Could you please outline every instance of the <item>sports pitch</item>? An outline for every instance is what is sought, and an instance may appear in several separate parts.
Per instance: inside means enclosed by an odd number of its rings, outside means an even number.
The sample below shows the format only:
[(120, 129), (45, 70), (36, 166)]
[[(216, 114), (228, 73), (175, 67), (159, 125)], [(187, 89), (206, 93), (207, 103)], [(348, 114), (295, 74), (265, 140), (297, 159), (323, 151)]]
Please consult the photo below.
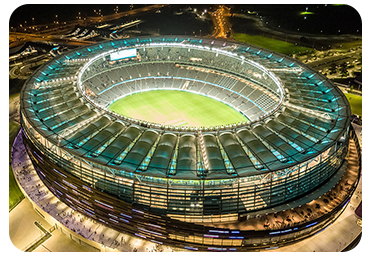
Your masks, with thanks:
[(208, 97), (201, 95), (184, 91), (172, 90), (154, 90), (134, 94), (127, 96), (116, 101), (109, 105), (108, 109), (121, 115), (133, 118), (166, 125), (178, 126), (209, 127), (237, 123), (241, 121), (250, 122), (247, 118), (235, 109), (226, 104)]

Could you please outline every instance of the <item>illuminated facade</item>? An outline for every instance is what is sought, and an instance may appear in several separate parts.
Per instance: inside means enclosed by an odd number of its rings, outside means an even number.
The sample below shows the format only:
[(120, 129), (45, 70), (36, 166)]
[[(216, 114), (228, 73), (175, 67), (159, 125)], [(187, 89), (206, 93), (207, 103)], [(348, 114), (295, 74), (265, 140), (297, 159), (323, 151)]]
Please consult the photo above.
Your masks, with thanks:
[[(283, 205), (321, 186), (337, 173), (347, 153), (350, 109), (345, 96), (329, 80), (292, 58), (252, 46), (217, 39), (168, 36), (133, 38), (95, 44), (70, 51), (55, 58), (38, 69), (26, 82), (21, 94), (21, 120), (26, 147), (39, 176), (54, 195), (72, 208), (112, 228), (154, 241), (192, 249), (217, 245), (221, 248), (248, 246), (244, 241), (252, 232), (225, 229), (214, 235), (210, 227), (216, 223), (236, 222), (263, 210)], [(178, 127), (158, 124), (119, 115), (107, 110), (107, 106), (119, 98), (136, 92), (159, 89), (183, 90), (211, 97), (231, 106), (247, 117), (249, 121), (215, 127)], [(268, 235), (255, 233), (257, 237)]]

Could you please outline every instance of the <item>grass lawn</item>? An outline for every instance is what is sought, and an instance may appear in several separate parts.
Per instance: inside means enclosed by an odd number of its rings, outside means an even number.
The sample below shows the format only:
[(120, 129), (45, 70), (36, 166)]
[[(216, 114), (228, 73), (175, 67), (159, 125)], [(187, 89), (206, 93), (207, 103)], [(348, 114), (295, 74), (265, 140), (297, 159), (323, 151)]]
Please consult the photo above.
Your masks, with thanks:
[(137, 119), (168, 125), (177, 126), (204, 126), (208, 127), (236, 123), (243, 121), (249, 122), (250, 121), (239, 112), (233, 108), (221, 102), (208, 97), (189, 92), (174, 90), (155, 90), (135, 94), (119, 99), (113, 103), (107, 108), (119, 114)]
[(24, 197), (16, 182), (11, 165), (10, 151), (13, 144), (13, 142), (20, 128), (19, 124), (13, 121), (9, 123), (9, 210), (10, 210), (18, 204)]
[(294, 44), (275, 39), (270, 38), (258, 35), (251, 35), (240, 33), (233, 33), (233, 37), (235, 40), (260, 47), (261, 47), (287, 55), (292, 54), (296, 54), (300, 52), (302, 53), (307, 51), (311, 51), (312, 49), (306, 47), (298, 46)]
[(6, 169), (7, 183), (7, 191), (6, 206), (7, 212), (9, 212), (20, 202), (21, 202), (24, 197), (24, 196), (19, 188), (17, 183), (13, 174), (12, 168), (9, 164)]
[(345, 93), (345, 95), (347, 98), (350, 104), (352, 114), (356, 114), (360, 116), (362, 116), (362, 96), (351, 94)]
[(7, 125), (7, 159), (9, 164), (11, 160), (10, 151), (13, 145), (14, 140), (17, 135), (19, 130), (21, 127), (19, 123), (12, 121), (14, 122), (8, 122)]
[(17, 79), (9, 79), (9, 100), (14, 99), (12, 98), (17, 97), (19, 96), (23, 85), (25, 80)]

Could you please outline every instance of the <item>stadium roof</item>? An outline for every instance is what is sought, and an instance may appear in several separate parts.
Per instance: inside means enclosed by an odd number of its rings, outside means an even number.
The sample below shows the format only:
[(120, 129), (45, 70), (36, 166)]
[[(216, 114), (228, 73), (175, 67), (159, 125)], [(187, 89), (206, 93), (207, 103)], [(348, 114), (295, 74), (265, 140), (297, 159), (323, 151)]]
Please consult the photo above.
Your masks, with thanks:
[[(55, 58), (39, 68), (35, 72), (26, 82), (21, 94), (21, 112), (29, 124), (46, 140), (71, 154), (114, 169), (140, 173), (144, 175), (185, 179), (215, 179), (239, 176), (244, 177), (292, 167), (316, 156), (333, 146), (344, 134), (349, 124), (350, 108), (345, 97), (337, 87), (325, 77), (301, 63), (289, 57), (268, 50), (234, 42), (209, 38), (191, 38), (179, 36), (168, 36), (164, 37), (140, 37), (100, 43), (69, 51)], [(142, 58), (120, 63), (116, 71), (121, 71), (140, 63), (140, 69), (148, 63), (162, 65), (167, 71), (175, 69), (173, 63), (179, 63), (182, 55), (181, 64), (212, 70), (219, 74), (226, 74), (237, 83), (238, 76), (262, 88), (277, 97), (277, 104), (269, 104), (267, 114), (256, 114), (251, 123), (234, 125), (208, 129), (166, 127), (120, 116), (109, 111), (105, 107), (112, 97), (121, 97), (117, 94), (124, 85), (116, 86), (119, 81), (112, 81), (111, 86), (115, 86), (114, 90), (100, 94), (101, 90), (95, 88), (104, 86), (103, 82), (97, 85), (93, 78), (96, 74), (82, 75), (92, 64), (91, 60), (96, 56), (109, 56), (110, 52), (136, 48)], [(227, 66), (247, 65), (248, 59), (257, 64), (258, 69), (263, 78), (250, 78), (247, 70), (238, 72)], [(175, 79), (172, 74), (148, 75), (149, 82), (156, 84), (156, 76), (162, 76), (166, 79)], [(167, 59), (143, 58), (166, 51), (171, 53)], [(120, 82), (141, 77), (140, 72), (125, 74)], [(110, 71), (109, 60), (100, 57), (101, 63), (105, 68), (99, 75)], [(208, 55), (232, 60), (220, 63), (206, 59)], [(205, 58), (196, 62), (187, 58), (200, 54), (200, 50), (204, 52)], [(277, 84), (283, 90), (281, 95), (269, 87)], [(231, 91), (221, 82), (217, 83), (223, 92)], [(266, 102), (257, 100), (252, 103), (261, 107)], [(158, 53), (151, 53), (143, 49), (157, 48)], [(200, 82), (196, 81), (195, 86), (203, 81), (213, 87), (206, 78)], [(96, 97), (87, 94), (86, 89), (92, 91)], [(267, 80), (272, 84), (265, 88)], [(189, 54), (186, 59), (187, 45)]]

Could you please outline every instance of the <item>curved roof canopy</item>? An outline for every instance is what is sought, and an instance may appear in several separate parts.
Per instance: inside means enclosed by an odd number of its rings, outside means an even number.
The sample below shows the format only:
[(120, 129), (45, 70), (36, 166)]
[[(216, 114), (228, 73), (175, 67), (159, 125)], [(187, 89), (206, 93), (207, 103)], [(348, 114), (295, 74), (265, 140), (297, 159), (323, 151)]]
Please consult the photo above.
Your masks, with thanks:
[[(21, 94), (21, 111), (28, 123), (43, 137), (71, 154), (99, 164), (130, 172), (139, 172), (143, 175), (184, 179), (214, 179), (238, 176), (248, 176), (291, 167), (314, 157), (328, 149), (338, 141), (348, 127), (350, 112), (349, 104), (341, 91), (322, 75), (290, 57), (252, 46), (228, 41), (208, 38), (192, 38), (177, 36), (160, 37), (140, 37), (99, 43), (66, 52), (40, 67), (26, 82)], [(104, 108), (113, 100), (131, 92), (130, 86), (137, 82), (153, 86), (173, 86), (183, 90), (187, 80), (193, 90), (209, 90), (210, 96), (224, 95), (225, 100), (235, 107), (239, 106), (252, 122), (208, 128), (202, 127), (183, 128), (163, 126), (120, 116)], [(117, 60), (109, 59), (112, 52), (118, 53), (128, 49), (136, 49), (135, 56)], [(235, 97), (234, 104), (227, 100), (229, 96)]]

